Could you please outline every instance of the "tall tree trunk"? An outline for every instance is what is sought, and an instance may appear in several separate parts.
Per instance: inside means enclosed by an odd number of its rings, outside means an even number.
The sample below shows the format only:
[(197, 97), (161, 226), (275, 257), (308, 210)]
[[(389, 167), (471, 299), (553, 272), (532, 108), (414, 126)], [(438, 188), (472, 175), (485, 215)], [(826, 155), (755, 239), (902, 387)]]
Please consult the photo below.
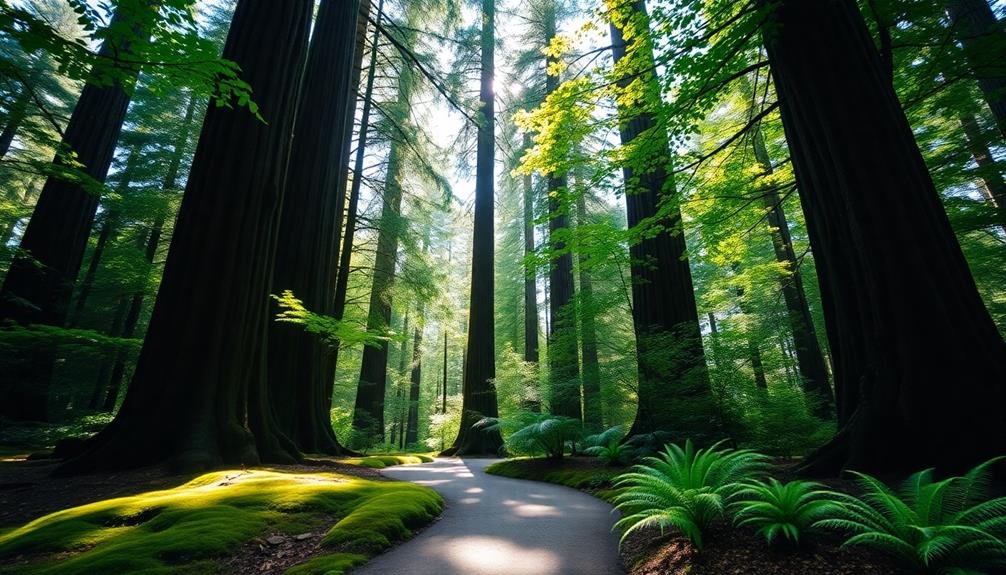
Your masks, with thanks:
[[(783, 208), (783, 200), (775, 190), (762, 189), (763, 205), (769, 210), (766, 217), (777, 263), (783, 263), (789, 271), (789, 276), (779, 276), (780, 286), (786, 306), (789, 325), (794, 341), (803, 390), (808, 397), (811, 410), (818, 417), (828, 419), (834, 415), (834, 396), (829, 383), (827, 370), (816, 333), (799, 266), (793, 246), (788, 223)], [(755, 158), (766, 176), (773, 173), (773, 166), (765, 144), (760, 125), (755, 125), (752, 134), (752, 142)]]
[[(380, 29), (384, 0), (380, 0), (375, 18), (375, 24), (369, 57), (369, 65), (365, 92), (362, 99), (361, 122), (352, 173), (352, 180), (346, 208), (345, 225), (331, 310), (331, 315), (337, 319), (342, 319), (345, 311), (348, 288), (348, 281), (356, 228), (358, 207), (369, 127), (370, 115), (376, 71)], [(330, 402), (334, 389), (334, 372), (337, 366), (340, 345), (336, 344), (330, 352), (329, 363), (333, 376), (327, 379), (326, 396)]]
[[(529, 259), (535, 252), (533, 194), (532, 176), (528, 174), (523, 177), (523, 226), (524, 246), (525, 266), (524, 289), (524, 361), (535, 364), (539, 363), (539, 326), (537, 300), (537, 291), (536, 272)], [(531, 145), (531, 133), (524, 133), (524, 146), (528, 149)]]
[[(638, 409), (629, 435), (665, 430), (693, 429), (697, 433), (716, 434), (718, 423), (709, 421), (711, 397), (689, 264), (679, 210), (675, 209), (662, 222), (666, 230), (630, 246), (633, 302), (632, 310), (639, 372)], [(627, 164), (622, 168), (626, 185), (627, 224), (631, 228), (659, 213), (661, 205), (676, 193), (668, 166), (658, 165), (642, 173)], [(626, 56), (645, 59), (649, 63), (639, 69), (653, 69), (653, 55), (645, 3), (639, 0), (613, 11), (611, 24), (612, 52), (616, 65)], [(659, 124), (653, 112), (642, 107), (641, 101), (638, 106), (626, 102), (619, 110), (621, 142), (626, 145), (641, 137), (657, 140), (667, 159), (671, 157), (665, 126)], [(650, 73), (642, 78), (651, 93), (642, 100), (660, 102), (658, 80)], [(634, 42), (626, 46), (624, 27), (631, 27)], [(619, 84), (626, 87), (630, 79), (621, 79)]]
[[(572, 255), (563, 237), (569, 235), (569, 212), (571, 208), (566, 174), (552, 173), (547, 176), (549, 223), (549, 245), (554, 254), (550, 262), (549, 273), (549, 311), (552, 319), (547, 350), (549, 373), (551, 412), (556, 415), (582, 419), (581, 388), (576, 327), (575, 292)], [(556, 34), (556, 2), (549, 0), (544, 17), (545, 38), (544, 45), (548, 46)], [(559, 77), (548, 73), (545, 83), (545, 98), (559, 87)], [(546, 71), (556, 59), (549, 55), (546, 59)]]
[[(345, 196), (339, 196), (338, 180), (345, 179), (348, 166), (344, 148), (351, 101), (354, 56), (358, 31), (359, 1), (322, 0), (314, 27), (304, 79), (300, 93), (280, 221), (272, 288), (275, 295), (289, 289), (310, 309), (330, 314), (338, 263), (338, 246), (342, 225)], [(334, 376), (329, 363), (327, 345), (298, 325), (270, 321), (269, 326), (268, 370), (269, 378), (269, 397), (279, 429), (304, 452), (340, 454), (344, 451), (336, 438), (331, 424), (330, 395), (326, 398), (329, 381)]]
[[(392, 141), (388, 157), (387, 170), (374, 266), (367, 326), (368, 333), (382, 332), (388, 328), (391, 317), (391, 289), (394, 279), (399, 241), (403, 220), (401, 213), (402, 188), (400, 180), (402, 168), (401, 142)], [(364, 348), (353, 418), (353, 428), (380, 443), (384, 440), (384, 407), (387, 379), (388, 343), (384, 340), (375, 345)], [(408, 117), (414, 78), (410, 66), (403, 66), (399, 74), (396, 111), (401, 114), (400, 120), (405, 121)]]
[[(600, 390), (600, 370), (598, 358), (596, 325), (592, 281), (590, 275), (588, 259), (582, 253), (578, 255), (579, 281), (579, 295), (582, 354), (583, 416), (584, 424), (591, 428), (600, 428), (602, 424), (602, 412)], [(577, 212), (577, 226), (584, 226), (587, 221), (585, 193), (577, 194), (576, 204)]]
[(968, 147), (978, 167), (979, 174), (984, 186), (980, 186), (989, 204), (995, 209), (999, 225), (1006, 232), (1006, 182), (989, 147), (989, 143), (976, 119), (972, 114), (961, 118), (960, 120)]
[(500, 432), (473, 428), (481, 419), (498, 417), (498, 406), (495, 386), (494, 297), (494, 235), (495, 103), (493, 91), (495, 31), (495, 0), (482, 0), (480, 112), (478, 130), (471, 284), (468, 332), (463, 365), (462, 398), (462, 416), (458, 436), (447, 451), (459, 455), (498, 454), (503, 444)]
[[(21, 251), (13, 259), (0, 291), (0, 322), (11, 320), (22, 325), (39, 324), (62, 326), (67, 316), (74, 283), (79, 272), (98, 204), (99, 195), (73, 180), (51, 175), (46, 181), (20, 244)], [(73, 152), (87, 177), (103, 183), (111, 164), (130, 98), (131, 86), (140, 70), (134, 67), (129, 78), (104, 86), (85, 84), (62, 138), (61, 147)], [(35, 350), (11, 375), (6, 391), (0, 390), (0, 415), (15, 420), (46, 420), (49, 384), (53, 361), (52, 350)], [(145, 3), (143, 12), (133, 11), (129, 15), (144, 21), (135, 23), (140, 30), (146, 30), (157, 13), (155, 3)], [(107, 56), (132, 49), (127, 45), (116, 46), (105, 41), (100, 54)], [(60, 154), (53, 161), (55, 168), (65, 168)], [(116, 20), (121, 21), (122, 15), (116, 14)]]
[(295, 447), (275, 429), (267, 399), (265, 353), (272, 265), (297, 92), (306, 55), (313, 1), (287, 0), (280, 2), (239, 1), (222, 56), (239, 64), (244, 78), (253, 87), (264, 123), (242, 107), (211, 107), (204, 122), (151, 321), (129, 390), (117, 417), (89, 443), (86, 453), (62, 467), (62, 473), (94, 469), (138, 466), (167, 460), (183, 469), (203, 469), (226, 464), (254, 465), (262, 461), (293, 462), (299, 457)]
[(23, 90), (14, 101), (8, 113), (7, 120), (0, 132), (0, 159), (4, 158), (9, 151), (13, 141), (27, 114), (27, 109), (31, 99), (31, 86), (23, 86)]
[(988, 0), (946, 0), (946, 9), (950, 17), (954, 34), (964, 47), (973, 73), (996, 122), (1002, 139), (1000, 143), (1006, 141), (1006, 62), (1006, 28), (997, 20)]
[(775, 5), (765, 40), (819, 275), (826, 324), (834, 366), (839, 434), (804, 463), (807, 472), (833, 473), (844, 467), (870, 472), (904, 471), (928, 467), (961, 468), (1006, 451), (1006, 419), (1001, 408), (1006, 402), (1006, 347), (981, 299), (895, 92), (890, 84), (856, 2), (852, 0), (785, 0)]
[[(106, 402), (106, 397), (109, 384), (109, 377), (111, 373), (112, 363), (107, 360), (103, 360), (96, 377), (90, 400), (88, 405), (88, 409), (95, 410), (101, 409)], [(113, 320), (108, 330), (109, 335), (117, 336), (121, 331), (122, 325), (128, 310), (128, 300), (124, 296), (119, 298), (116, 310), (113, 316)]]
[(417, 324), (414, 330), (409, 393), (408, 400), (408, 411), (406, 433), (404, 442), (406, 446), (418, 443), (418, 424), (421, 376), (421, 365), (422, 325), (420, 321), (423, 311), (421, 307), (417, 319)]

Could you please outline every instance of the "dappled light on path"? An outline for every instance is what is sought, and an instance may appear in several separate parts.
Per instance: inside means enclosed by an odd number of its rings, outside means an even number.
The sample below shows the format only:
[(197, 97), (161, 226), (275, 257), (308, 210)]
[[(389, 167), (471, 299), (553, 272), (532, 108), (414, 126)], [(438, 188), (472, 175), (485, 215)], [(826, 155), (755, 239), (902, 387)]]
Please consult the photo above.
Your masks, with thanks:
[(486, 475), (483, 469), (497, 460), (486, 459), (438, 459), (435, 463), (381, 470), (387, 476), (429, 486), (441, 493), (447, 505), (441, 519), (411, 540), (380, 556), (353, 573), (376, 575), (557, 575), (605, 575), (623, 573), (617, 550), (617, 538), (610, 530), (617, 517), (606, 503), (573, 489), (548, 484)]

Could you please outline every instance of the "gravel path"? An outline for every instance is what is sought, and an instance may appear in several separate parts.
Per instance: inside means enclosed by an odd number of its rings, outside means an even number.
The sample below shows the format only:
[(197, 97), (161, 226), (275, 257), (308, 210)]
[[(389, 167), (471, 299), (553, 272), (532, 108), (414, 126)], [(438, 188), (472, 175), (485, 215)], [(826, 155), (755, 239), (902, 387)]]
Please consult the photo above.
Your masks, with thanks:
[(352, 573), (375, 575), (612, 575), (624, 573), (617, 550), (617, 539), (611, 528), (617, 517), (606, 503), (574, 489), (543, 483), (498, 477), (486, 474), (483, 469), (497, 460), (441, 458), (430, 464), (392, 467), (381, 471), (387, 476), (428, 486), (440, 492), (447, 504), (441, 518), (412, 539), (371, 561)]

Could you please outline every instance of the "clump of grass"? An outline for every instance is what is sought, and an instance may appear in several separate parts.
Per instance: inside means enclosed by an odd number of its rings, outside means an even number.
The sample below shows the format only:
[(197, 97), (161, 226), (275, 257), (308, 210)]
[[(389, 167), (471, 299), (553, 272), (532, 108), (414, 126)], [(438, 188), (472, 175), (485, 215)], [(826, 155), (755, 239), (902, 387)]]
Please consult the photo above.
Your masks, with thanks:
[[(410, 534), (411, 530), (432, 520), (442, 509), (442, 499), (431, 489), (407, 483), (374, 481), (330, 473), (286, 473), (264, 470), (215, 472), (201, 476), (177, 488), (102, 501), (50, 514), (0, 535), (0, 564), (18, 556), (32, 558), (30, 572), (40, 575), (80, 573), (177, 573), (184, 564), (184, 572), (212, 572), (212, 559), (226, 555), (240, 545), (272, 529), (290, 533), (302, 528), (317, 527), (325, 515), (342, 518), (324, 537), (324, 544), (339, 552), (353, 551), (352, 558), (344, 552), (341, 559), (327, 559), (328, 563), (361, 561)], [(54, 562), (51, 554), (70, 552)], [(324, 572), (339, 572), (331, 568)]]

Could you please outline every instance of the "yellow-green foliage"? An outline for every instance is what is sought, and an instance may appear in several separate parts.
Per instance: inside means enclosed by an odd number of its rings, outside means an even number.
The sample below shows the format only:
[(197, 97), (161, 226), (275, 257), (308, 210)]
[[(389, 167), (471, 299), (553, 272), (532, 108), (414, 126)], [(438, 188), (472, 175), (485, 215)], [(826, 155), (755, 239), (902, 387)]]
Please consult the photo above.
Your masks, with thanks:
[(611, 487), (614, 478), (625, 471), (624, 469), (612, 467), (608, 468), (596, 468), (566, 467), (563, 462), (551, 462), (541, 459), (509, 459), (488, 466), (485, 471), (490, 474), (506, 477), (552, 483), (588, 491), (609, 503), (618, 492)]
[(404, 454), (400, 455), (377, 455), (345, 459), (339, 461), (343, 463), (377, 469), (398, 465), (417, 464), (433, 462), (433, 458), (426, 455), (418, 454)]
[[(0, 535), (0, 564), (17, 555), (39, 556), (29, 568), (0, 568), (0, 572), (36, 573), (40, 575), (71, 573), (198, 573), (215, 571), (208, 559), (226, 555), (245, 542), (268, 531), (303, 532), (320, 525), (323, 515), (333, 515), (341, 518), (325, 537), (325, 542), (339, 551), (349, 550), (370, 555), (409, 535), (411, 529), (431, 521), (442, 509), (442, 499), (431, 489), (407, 483), (374, 481), (331, 473), (286, 473), (264, 470), (214, 472), (204, 475), (176, 488), (103, 501), (57, 512)], [(48, 560), (47, 554), (80, 550), (56, 562)], [(357, 561), (344, 556), (337, 561)], [(340, 572), (334, 567), (321, 572)]]

